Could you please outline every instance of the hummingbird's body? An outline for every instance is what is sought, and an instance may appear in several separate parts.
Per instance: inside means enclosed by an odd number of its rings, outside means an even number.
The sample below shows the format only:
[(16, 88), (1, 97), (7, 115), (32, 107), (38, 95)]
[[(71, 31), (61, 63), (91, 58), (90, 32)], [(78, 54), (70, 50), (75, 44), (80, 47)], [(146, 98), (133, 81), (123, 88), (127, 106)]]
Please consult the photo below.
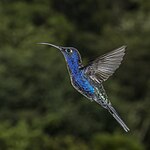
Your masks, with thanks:
[(83, 66), (82, 63), (81, 57), (77, 49), (76, 49), (72, 47), (62, 47), (47, 43), (38, 43), (52, 46), (60, 50), (64, 56), (65, 60), (66, 60), (67, 66), (70, 76), (73, 87), (86, 97), (92, 101), (94, 100), (95, 101), (110, 112), (113, 116), (124, 129), (128, 133), (129, 129), (119, 116), (115, 109), (112, 107), (111, 103), (108, 99), (107, 95), (103, 87), (102, 82), (108, 79), (109, 76), (111, 76), (121, 63), (122, 60), (125, 53), (125, 46), (122, 47), (102, 56), (97, 59), (86, 66)]

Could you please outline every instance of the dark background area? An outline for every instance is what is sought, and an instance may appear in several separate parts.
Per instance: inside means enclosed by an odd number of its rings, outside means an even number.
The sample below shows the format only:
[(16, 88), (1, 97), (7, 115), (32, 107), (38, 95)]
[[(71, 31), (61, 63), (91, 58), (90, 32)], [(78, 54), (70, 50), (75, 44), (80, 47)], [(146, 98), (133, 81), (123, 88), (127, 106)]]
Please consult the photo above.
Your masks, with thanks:
[[(111, 1), (107, 0), (61, 0), (1, 0), (0, 3), (0, 149), (4, 150), (104, 150), (150, 150), (150, 1), (142, 0), (115, 0)], [(60, 52), (52, 47), (37, 45), (36, 42), (49, 42), (58, 45), (75, 47), (80, 51), (84, 64), (86, 64), (101, 55), (123, 45), (128, 45), (127, 50), (122, 64), (112, 77), (104, 83), (105, 88), (109, 98), (126, 123), (129, 127), (131, 131), (126, 134), (109, 113), (100, 106), (93, 102), (92, 103), (80, 94), (71, 86), (69, 77), (64, 59)]]

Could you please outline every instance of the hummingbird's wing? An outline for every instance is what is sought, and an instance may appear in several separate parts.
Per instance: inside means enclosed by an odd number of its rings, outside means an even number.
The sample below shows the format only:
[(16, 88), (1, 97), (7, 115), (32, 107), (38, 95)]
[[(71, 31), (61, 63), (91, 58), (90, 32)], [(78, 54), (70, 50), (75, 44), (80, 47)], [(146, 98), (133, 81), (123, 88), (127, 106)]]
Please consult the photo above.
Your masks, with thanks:
[(99, 83), (103, 83), (102, 82), (107, 80), (115, 71), (119, 66), (120, 65), (122, 60), (125, 53), (125, 50), (126, 46), (123, 46), (110, 52), (101, 56), (95, 60), (90, 63), (89, 65), (84, 68), (85, 70), (85, 74), (89, 76), (90, 76), (91, 79)]

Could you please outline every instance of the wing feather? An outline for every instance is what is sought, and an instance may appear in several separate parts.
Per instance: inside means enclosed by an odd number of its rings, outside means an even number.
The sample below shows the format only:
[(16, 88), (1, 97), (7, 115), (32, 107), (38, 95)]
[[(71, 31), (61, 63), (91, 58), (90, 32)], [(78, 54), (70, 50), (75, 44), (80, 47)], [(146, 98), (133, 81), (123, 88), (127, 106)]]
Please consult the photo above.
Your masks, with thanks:
[(124, 57), (125, 53), (126, 46), (123, 46), (119, 48), (108, 53), (101, 56), (92, 62), (87, 66), (85, 68), (85, 74), (90, 76), (92, 80), (98, 81), (100, 83), (107, 80), (115, 71), (119, 66), (120, 65), (122, 60), (123, 60), (123, 55)]

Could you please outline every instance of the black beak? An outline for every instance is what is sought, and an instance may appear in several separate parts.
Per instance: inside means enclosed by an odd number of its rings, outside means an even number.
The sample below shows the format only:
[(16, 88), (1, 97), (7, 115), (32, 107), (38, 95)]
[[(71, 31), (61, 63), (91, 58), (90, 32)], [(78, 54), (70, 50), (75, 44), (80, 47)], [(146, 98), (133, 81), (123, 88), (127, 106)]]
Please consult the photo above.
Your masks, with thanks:
[(36, 43), (38, 44), (49, 45), (56, 48), (60, 50), (62, 50), (62, 47), (61, 46), (57, 46), (53, 44), (47, 43)]

